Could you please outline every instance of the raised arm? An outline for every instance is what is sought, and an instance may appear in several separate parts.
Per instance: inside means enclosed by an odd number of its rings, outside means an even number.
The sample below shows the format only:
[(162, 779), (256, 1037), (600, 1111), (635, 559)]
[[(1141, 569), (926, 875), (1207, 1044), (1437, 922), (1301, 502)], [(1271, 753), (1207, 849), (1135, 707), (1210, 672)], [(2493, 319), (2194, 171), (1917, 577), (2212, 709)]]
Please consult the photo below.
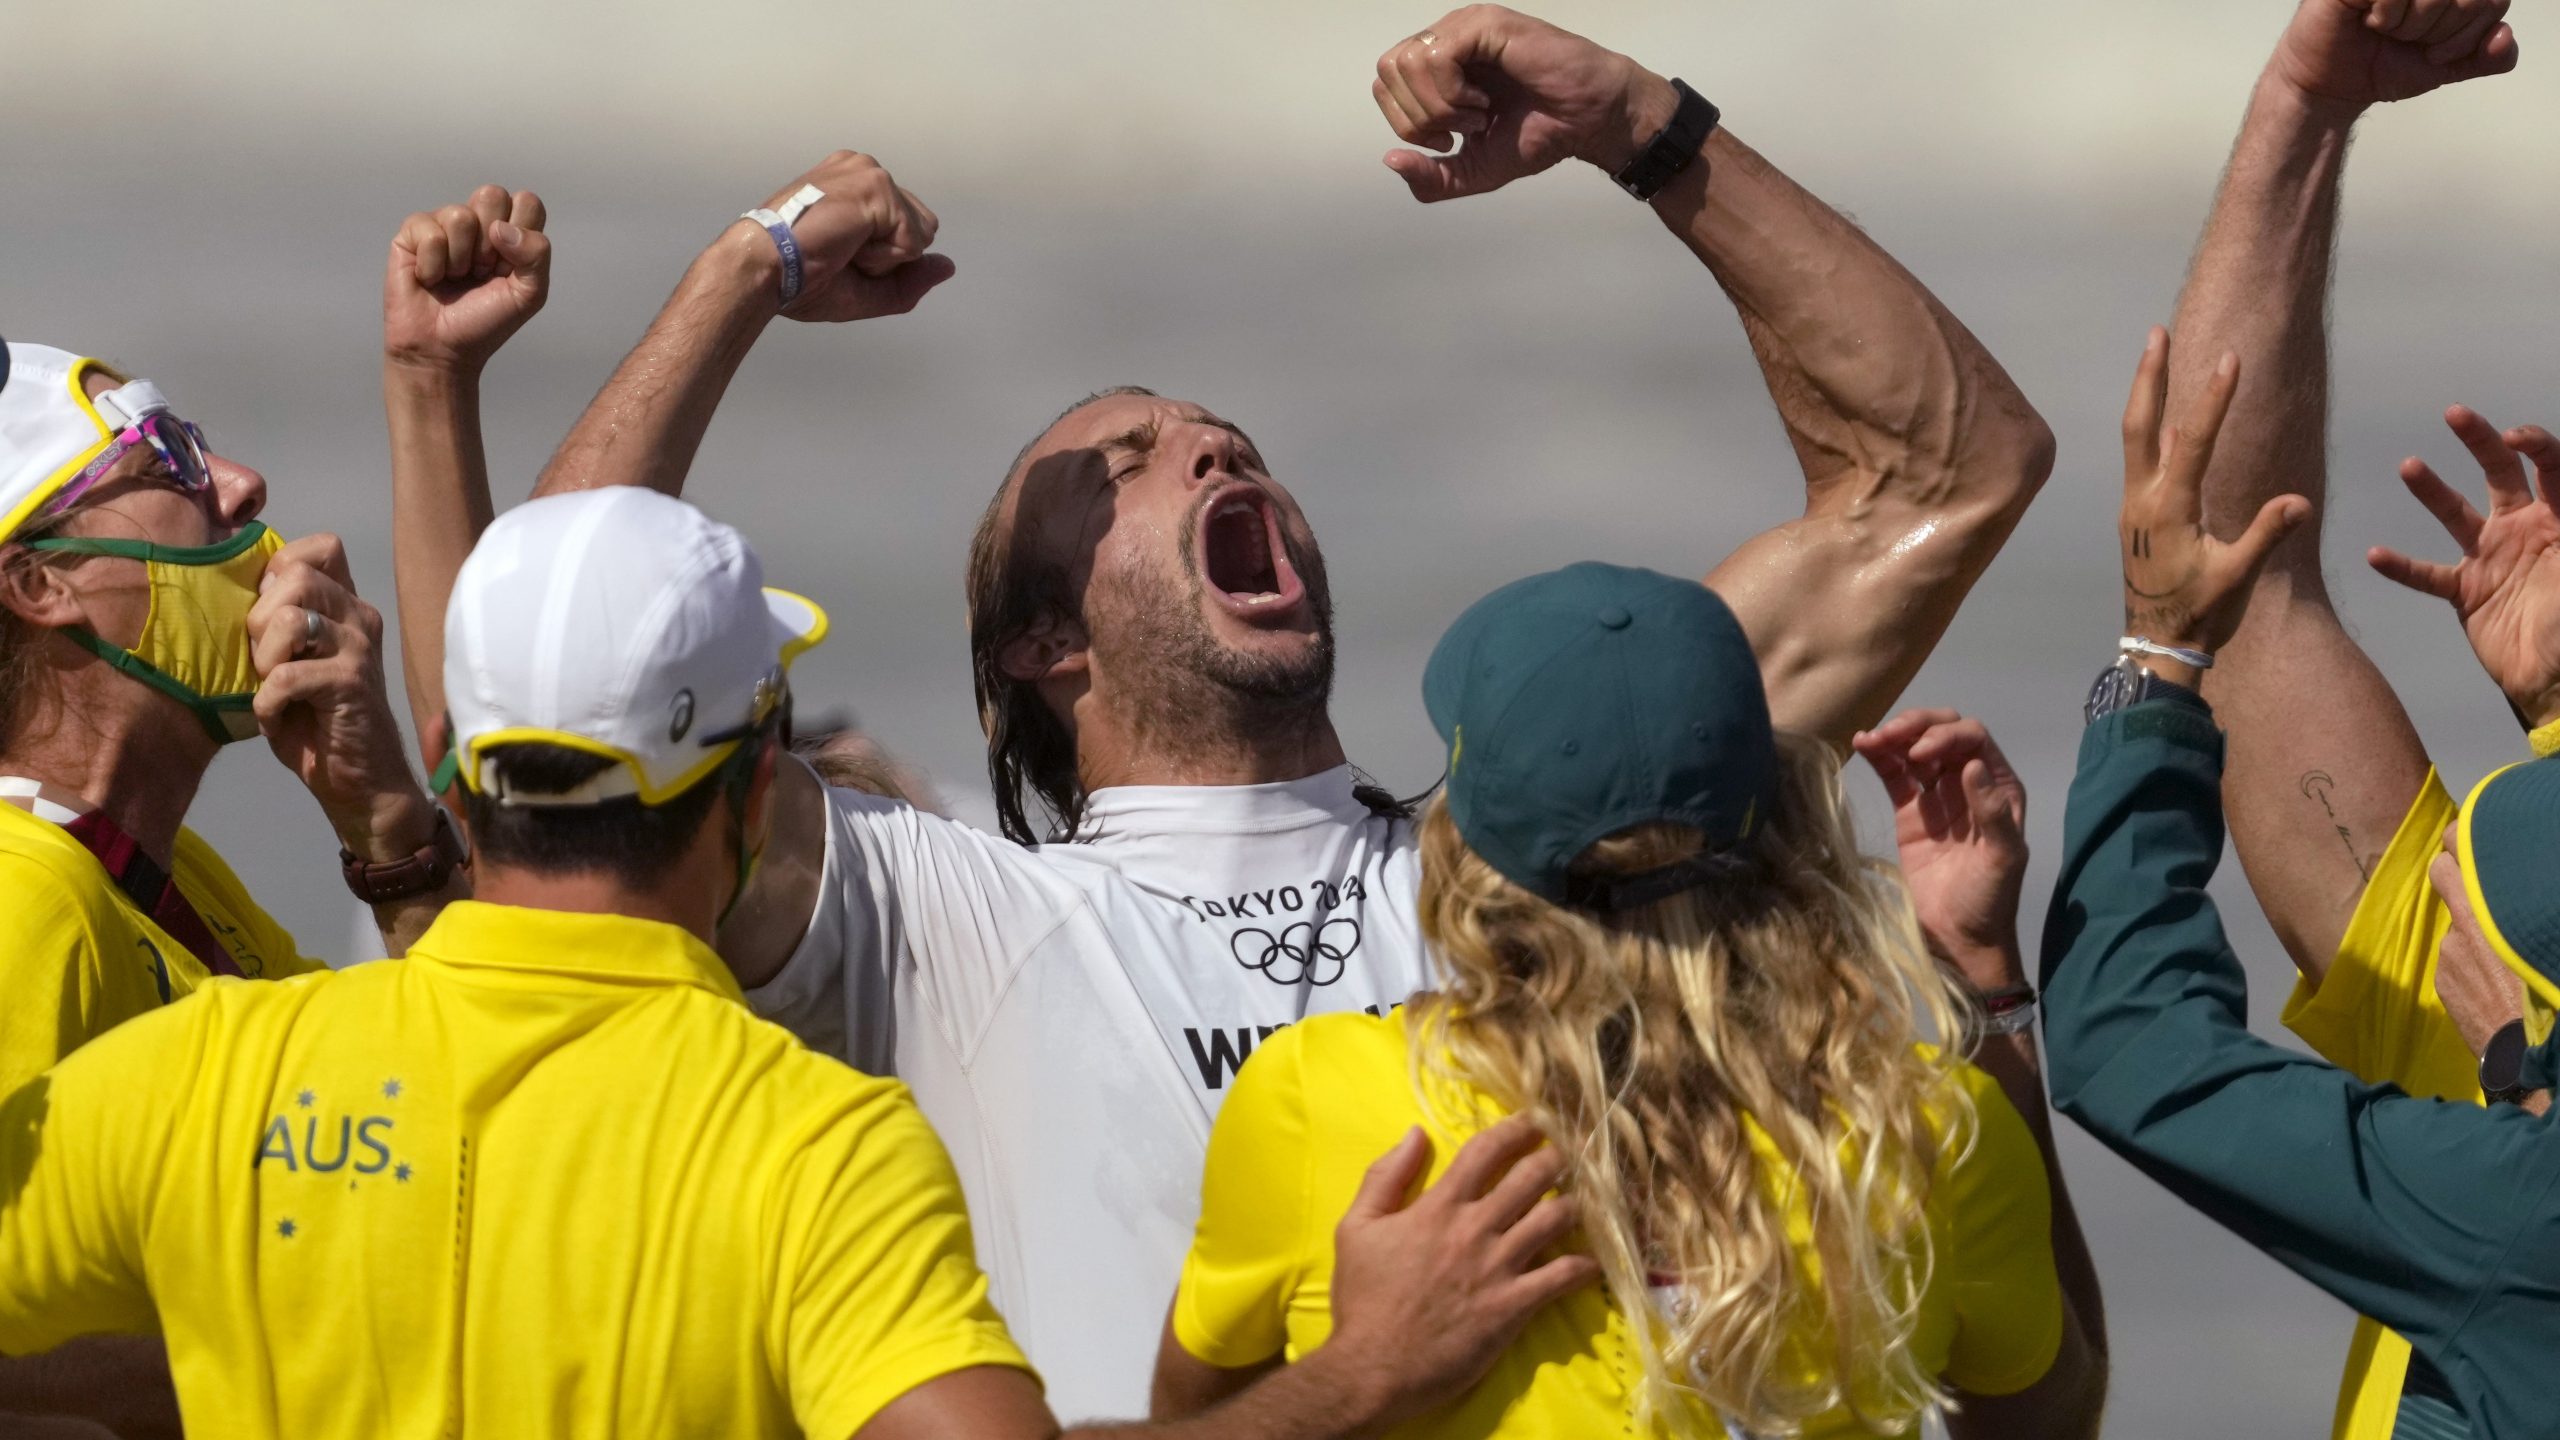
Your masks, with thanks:
[(546, 302), (551, 254), (543, 202), (531, 191), (512, 192), (494, 184), (478, 187), (466, 202), (407, 216), (393, 239), (385, 274), (383, 391), (391, 446), (396, 594), (402, 626), (404, 676), (416, 736), (424, 743), (442, 711), (443, 611), (456, 574), (493, 514), (480, 422), (480, 379), (488, 361)]
[[(2063, 860), (2044, 935), (2044, 1004), (2056, 1105), (2192, 1205), (2360, 1312), (2399, 1330), (2450, 1378), (2480, 1433), (2502, 1433), (2514, 1418), (2513, 1336), (2548, 1326), (2547, 1200), (2560, 1160), (2543, 1124), (2518, 1110), (2433, 1103), (2268, 1044), (2247, 1032), (2245, 978), (2206, 887), (2220, 854), (2221, 738), (2202, 699), (2175, 689), (2096, 717), (2085, 736), (2066, 816)], [(2166, 344), (2155, 332), (2127, 413), (2127, 484), (2120, 531), (2127, 629), (2179, 648), (2214, 653), (2239, 625), (2257, 571), (2309, 508), (2299, 496), (2272, 497), (2228, 545), (2205, 533), (2199, 490), (2241, 371), (2230, 356), (2209, 367), (2207, 385), (2160, 442)], [(2196, 670), (2162, 658), (2156, 678), (2191, 687)], [(2527, 1348), (2537, 1376), (2544, 1356)]]
[[(1899, 861), (1921, 932), (1938, 962), (1959, 977), (1982, 1009), (2032, 1017), (2034, 996), (2021, 955), (2017, 924), (2028, 852), (2024, 836), (2025, 787), (1981, 722), (1948, 710), (1915, 709), (1854, 737), (1853, 746), (1875, 769), (1893, 806)], [(1999, 1085), (2037, 1143), (2052, 1201), (2051, 1246), (2065, 1304), (2064, 1342), (2046, 1376), (2021, 1392), (1999, 1396), (1966, 1395), (1953, 1425), (1956, 1440), (2024, 1434), (2056, 1438), (2097, 1434), (2110, 1370), (2103, 1302), (2097, 1274), (2067, 1189), (2046, 1104), (2043, 1065), (2032, 1030), (1986, 1027), (1969, 1058)]]
[[(2343, 171), (2352, 129), (2367, 108), (2515, 66), (2516, 39), (2501, 20), (2508, 0), (2303, 0), (2257, 84), (2177, 309), (2171, 399), (2182, 407), (2205, 388), (2217, 356), (2235, 353), (2253, 380), (2233, 409), (2205, 487), (2206, 524), (2226, 539), (2239, 533), (2272, 495), (2325, 496), (2328, 377), (2326, 314)], [(2422, 743), (2387, 683), (2339, 622), (2326, 589), (2316, 520), (2286, 541), (2258, 581), (2246, 623), (2220, 657), (2204, 688), (2230, 736), (2225, 798), (2231, 832), (2259, 903), (2306, 979), (2316, 985), (2332, 962), (2372, 870), (2430, 773)]]
[(906, 313), (955, 271), (949, 258), (928, 253), (939, 225), (935, 215), (867, 155), (840, 150), (774, 194), (764, 208), (778, 208), (809, 185), (823, 193), (791, 227), (801, 263), (802, 292), (783, 304), (784, 262), (775, 238), (755, 220), (737, 220), (697, 257), (650, 327), (562, 443), (541, 475), (537, 495), (626, 483), (677, 494), (729, 381), (773, 317), (834, 323)]
[[(1776, 724), (1846, 744), (1851, 733), (1879, 721), (1927, 655), (2051, 468), (2052, 434), (1991, 355), (1919, 282), (1857, 228), (1720, 127), (1694, 162), (1650, 201), (1657, 216), (1705, 264), (1735, 307), (1805, 473), (1805, 515), (1745, 543), (1706, 577), (1742, 618), (1763, 665)], [(1397, 150), (1386, 159), (1421, 201), (1476, 195), (1574, 158), (1614, 174), (1670, 120), (1678, 100), (1669, 80), (1622, 55), (1501, 6), (1477, 5), (1453, 12), (1383, 56), (1374, 95), (1400, 137), (1438, 151), (1464, 136), (1454, 156)]]

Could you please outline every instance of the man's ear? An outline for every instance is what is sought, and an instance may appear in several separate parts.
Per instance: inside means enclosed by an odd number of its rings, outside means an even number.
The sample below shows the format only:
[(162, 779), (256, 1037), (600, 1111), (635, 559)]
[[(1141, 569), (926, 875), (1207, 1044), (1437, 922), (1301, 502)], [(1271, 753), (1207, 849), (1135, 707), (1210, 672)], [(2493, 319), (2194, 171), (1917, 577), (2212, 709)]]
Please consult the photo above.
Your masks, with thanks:
[(1080, 624), (1051, 614), (1035, 623), (1029, 630), (1005, 644), (998, 652), (998, 665), (1008, 678), (1022, 682), (1038, 682), (1085, 670), (1088, 664), (1088, 642)]
[(35, 552), (15, 549), (0, 551), (0, 606), (31, 627), (55, 629), (84, 623), (85, 615), (77, 595), (58, 566), (42, 563)]

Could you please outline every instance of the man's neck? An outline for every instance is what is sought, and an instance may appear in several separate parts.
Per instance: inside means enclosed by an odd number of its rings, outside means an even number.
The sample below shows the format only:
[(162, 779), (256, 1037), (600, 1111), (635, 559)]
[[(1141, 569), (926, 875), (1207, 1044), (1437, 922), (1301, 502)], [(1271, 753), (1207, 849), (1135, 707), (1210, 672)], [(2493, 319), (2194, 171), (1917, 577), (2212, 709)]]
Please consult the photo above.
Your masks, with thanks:
[(473, 898), (490, 904), (580, 914), (622, 916), (671, 924), (710, 944), (711, 913), (698, 895), (686, 894), (679, 884), (635, 888), (606, 873), (547, 874), (497, 866), (483, 866), (475, 877)]
[(734, 863), (707, 834), (719, 822), (716, 816), (706, 833), (669, 871), (648, 885), (634, 885), (608, 871), (542, 872), (489, 862), (485, 856), (475, 868), (473, 898), (492, 904), (578, 914), (615, 915), (670, 924), (712, 945), (719, 907), (730, 890), (724, 875)]
[(1119, 727), (1080, 725), (1078, 733), (1079, 782), (1087, 793), (1120, 786), (1229, 786), (1287, 782), (1343, 766), (1347, 757), (1329, 717), (1318, 714), (1310, 724), (1248, 735), (1196, 733), (1173, 743), (1149, 743), (1150, 737)]
[[(131, 838), (142, 852), (164, 868), (173, 866), (176, 837), (218, 749), (182, 711), (175, 727), (165, 717), (114, 703), (118, 696), (94, 696), (100, 703), (84, 706), (82, 696), (71, 694), (42, 706), (0, 752), (0, 773), (16, 775), (77, 795)], [(127, 687), (134, 683), (117, 675), (112, 683)]]

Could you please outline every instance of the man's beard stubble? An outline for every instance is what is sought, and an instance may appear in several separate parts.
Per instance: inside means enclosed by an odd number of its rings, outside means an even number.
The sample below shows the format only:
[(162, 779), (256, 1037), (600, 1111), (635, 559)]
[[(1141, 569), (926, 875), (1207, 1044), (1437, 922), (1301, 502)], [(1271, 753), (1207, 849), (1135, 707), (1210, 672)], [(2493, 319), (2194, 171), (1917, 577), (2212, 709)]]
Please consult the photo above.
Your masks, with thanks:
[(1096, 654), (1120, 679), (1115, 685), (1136, 741), (1149, 752), (1175, 758), (1218, 757), (1303, 735), (1326, 722), (1334, 668), (1333, 614), (1321, 556), (1311, 547), (1287, 547), (1316, 623), (1314, 643), (1292, 657), (1260, 655), (1221, 644), (1205, 619), (1205, 585), (1195, 553), (1195, 527), (1185, 527), (1177, 566), (1170, 573), (1153, 567), (1128, 573), (1108, 604), (1112, 614), (1093, 616), (1092, 640)]

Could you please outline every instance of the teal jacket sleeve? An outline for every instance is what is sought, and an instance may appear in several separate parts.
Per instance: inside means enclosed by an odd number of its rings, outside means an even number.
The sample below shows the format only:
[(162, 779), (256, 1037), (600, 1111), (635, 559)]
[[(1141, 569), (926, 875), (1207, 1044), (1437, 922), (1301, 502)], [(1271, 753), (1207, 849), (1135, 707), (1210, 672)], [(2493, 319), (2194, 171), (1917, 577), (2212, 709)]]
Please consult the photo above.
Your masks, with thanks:
[(2483, 1108), (2415, 1098), (2257, 1038), (2246, 1029), (2246, 983), (2205, 888), (2220, 858), (2222, 739), (2200, 701), (2150, 700), (2099, 720), (2085, 734), (2065, 820), (2064, 856), (2044, 935), (2042, 980), (2050, 1084), (2055, 1105), (2176, 1195), (2346, 1304), (2400, 1332), (2441, 1368), (2480, 1435), (2560, 1435), (2560, 1369), (2549, 1362), (2550, 1337), (2560, 1334), (2560, 1130), (2515, 1107)]

